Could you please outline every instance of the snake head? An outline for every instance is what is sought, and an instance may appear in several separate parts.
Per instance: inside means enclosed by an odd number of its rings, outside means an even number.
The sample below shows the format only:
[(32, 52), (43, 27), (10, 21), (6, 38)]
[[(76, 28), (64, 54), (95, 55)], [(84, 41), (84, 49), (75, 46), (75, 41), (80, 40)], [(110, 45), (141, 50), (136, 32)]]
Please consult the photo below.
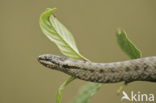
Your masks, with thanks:
[(58, 56), (49, 54), (43, 54), (42, 56), (41, 54), (38, 58), (39, 63), (40, 63), (45, 66), (52, 69), (56, 69), (60, 68), (61, 64), (68, 58), (62, 56)]

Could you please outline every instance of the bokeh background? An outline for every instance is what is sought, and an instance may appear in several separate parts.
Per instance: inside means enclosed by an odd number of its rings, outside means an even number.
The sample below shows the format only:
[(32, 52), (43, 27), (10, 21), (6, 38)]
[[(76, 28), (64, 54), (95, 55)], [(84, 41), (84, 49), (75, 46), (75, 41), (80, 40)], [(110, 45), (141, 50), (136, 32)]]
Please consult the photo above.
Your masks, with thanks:
[[(156, 55), (156, 0), (85, 0), (0, 0), (0, 70), (0, 103), (55, 103), (56, 92), (61, 83), (66, 80), (69, 76), (60, 72), (47, 69), (41, 65), (37, 61), (37, 57), (42, 54), (50, 53), (53, 54), (62, 55), (59, 51), (57, 47), (41, 32), (39, 25), (39, 18), (41, 13), (45, 11), (46, 8), (57, 8), (56, 15), (59, 20), (72, 32), (75, 38), (78, 47), (81, 54), (93, 61), (98, 62), (105, 62), (120, 61), (129, 59), (120, 49), (116, 41), (116, 37), (115, 33), (117, 28), (121, 28), (125, 29), (127, 33), (129, 38), (133, 41), (142, 52), (143, 57), (149, 56)], [(117, 83), (115, 84), (104, 84), (95, 96), (91, 99), (90, 103), (120, 103), (120, 99), (122, 95), (117, 96), (116, 91), (122, 83)], [(124, 90), (130, 95), (130, 91), (145, 93), (152, 93), (156, 95), (156, 83), (144, 82), (135, 82), (128, 85)], [(62, 103), (69, 103), (74, 97), (77, 93), (79, 87), (86, 84), (87, 82), (78, 79), (74, 81), (64, 90)], [(124, 102), (128, 103), (127, 101)]]

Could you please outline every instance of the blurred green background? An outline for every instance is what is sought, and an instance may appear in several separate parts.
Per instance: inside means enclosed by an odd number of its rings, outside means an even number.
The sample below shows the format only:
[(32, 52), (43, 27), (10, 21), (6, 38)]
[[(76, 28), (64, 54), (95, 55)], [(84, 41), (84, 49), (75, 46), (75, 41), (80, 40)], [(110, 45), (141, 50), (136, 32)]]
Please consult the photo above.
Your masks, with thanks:
[[(62, 55), (59, 51), (57, 47), (47, 38), (44, 35), (41, 31), (39, 25), (39, 18), (41, 13), (45, 11), (46, 8), (57, 8), (56, 15), (59, 20), (72, 32), (75, 38), (78, 47), (81, 54), (93, 61), (98, 62), (105, 62), (120, 61), (129, 59), (120, 49), (118, 45), (117, 45), (115, 33), (117, 28), (121, 28), (125, 29), (129, 37), (137, 46), (143, 53), (143, 57), (148, 56), (156, 55), (156, 0), (84, 0), (0, 0), (0, 62), (0, 103), (55, 103), (55, 98), (56, 92), (61, 83), (66, 80), (69, 76), (65, 74), (60, 72), (47, 69), (41, 65), (37, 62), (37, 58), (39, 55), (48, 53), (53, 54)], [(115, 84), (104, 84), (100, 90), (92, 99), (90, 103), (120, 103), (120, 99), (122, 95), (117, 96), (116, 91), (122, 83), (117, 83)], [(125, 90), (128, 94), (132, 89), (135, 93), (139, 91), (142, 93), (152, 93), (156, 95), (156, 83), (144, 82), (135, 82), (128, 85)], [(80, 86), (86, 84), (87, 82), (78, 79), (73, 82), (64, 90), (63, 95), (63, 103), (69, 103), (76, 94)]]

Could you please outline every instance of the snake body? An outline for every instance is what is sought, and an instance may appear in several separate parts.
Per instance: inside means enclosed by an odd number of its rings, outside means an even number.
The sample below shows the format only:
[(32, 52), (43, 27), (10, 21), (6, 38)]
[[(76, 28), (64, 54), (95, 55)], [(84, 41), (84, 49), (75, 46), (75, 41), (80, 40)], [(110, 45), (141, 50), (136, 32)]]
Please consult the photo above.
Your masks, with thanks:
[(80, 79), (82, 80), (100, 83), (114, 83), (123, 81), (127, 82), (138, 81), (147, 81), (156, 82), (156, 56), (142, 58), (119, 62), (105, 63), (97, 63), (79, 60), (76, 60), (62, 56), (53, 55), (49, 54), (47, 54), (39, 56), (38, 61), (45, 66), (52, 69), (61, 71), (67, 74)]

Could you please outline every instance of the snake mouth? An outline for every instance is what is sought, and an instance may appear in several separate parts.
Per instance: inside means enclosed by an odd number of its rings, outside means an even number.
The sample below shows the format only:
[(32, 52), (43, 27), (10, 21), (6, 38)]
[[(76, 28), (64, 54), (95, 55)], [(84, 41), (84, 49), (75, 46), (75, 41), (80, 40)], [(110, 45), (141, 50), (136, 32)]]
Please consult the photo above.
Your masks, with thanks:
[(48, 67), (48, 63), (46, 62), (49, 62), (44, 60), (46, 59), (44, 59), (39, 56), (38, 58), (38, 62), (43, 65), (47, 67)]

